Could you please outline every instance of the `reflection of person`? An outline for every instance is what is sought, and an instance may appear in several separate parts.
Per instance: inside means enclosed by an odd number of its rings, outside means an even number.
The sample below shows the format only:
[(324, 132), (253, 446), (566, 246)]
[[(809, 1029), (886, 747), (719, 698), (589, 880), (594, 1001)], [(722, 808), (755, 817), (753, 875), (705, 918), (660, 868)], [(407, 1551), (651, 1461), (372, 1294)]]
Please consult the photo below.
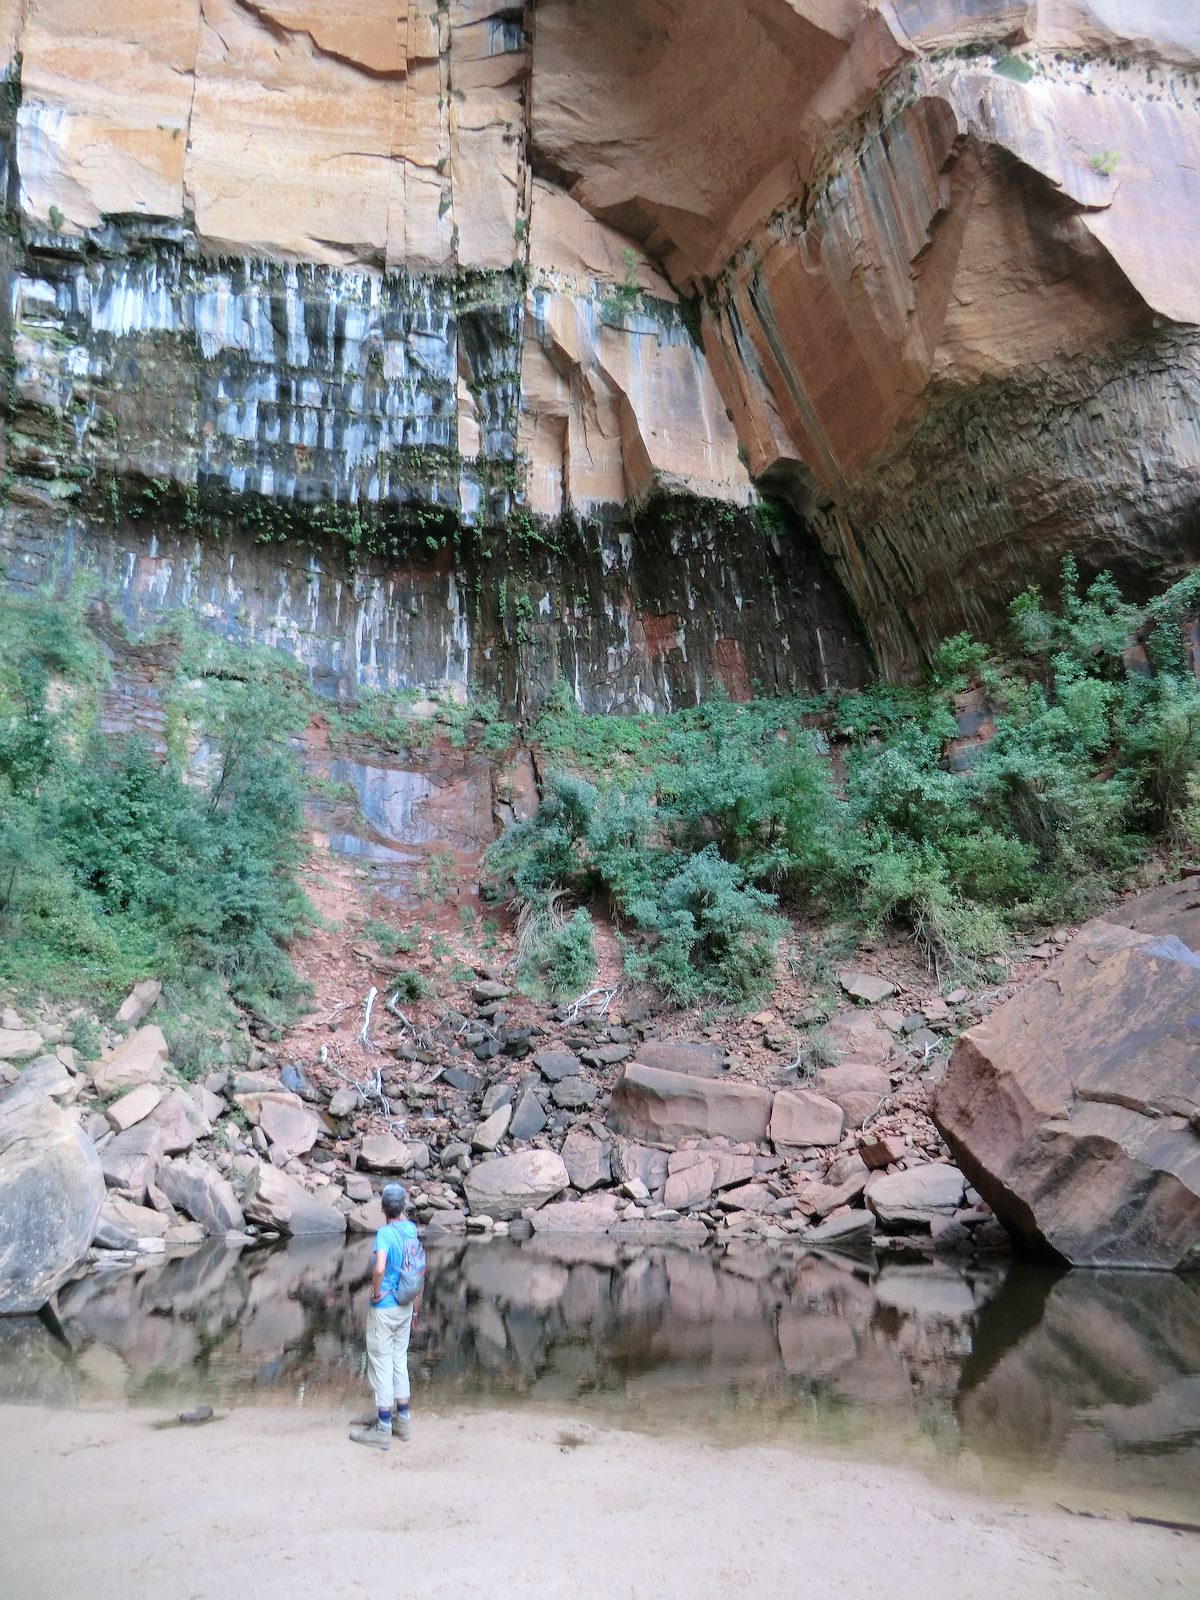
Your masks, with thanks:
[(408, 1193), (401, 1183), (389, 1183), (382, 1189), (381, 1202), (386, 1224), (376, 1233), (370, 1308), (367, 1315), (366, 1344), (369, 1371), (377, 1412), (362, 1419), (349, 1435), (354, 1442), (382, 1449), (389, 1448), (393, 1434), (406, 1442), (411, 1437), (410, 1386), (407, 1359), (410, 1333), (417, 1320), (425, 1271), (425, 1255), (414, 1224), (404, 1216)]

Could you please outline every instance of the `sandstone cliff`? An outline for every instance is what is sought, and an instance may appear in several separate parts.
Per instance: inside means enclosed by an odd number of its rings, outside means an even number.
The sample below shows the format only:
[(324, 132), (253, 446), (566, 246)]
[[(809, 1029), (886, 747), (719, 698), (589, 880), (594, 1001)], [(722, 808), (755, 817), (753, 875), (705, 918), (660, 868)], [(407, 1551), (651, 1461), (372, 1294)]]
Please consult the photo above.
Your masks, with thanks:
[[(862, 680), (846, 596), (886, 671), (907, 673), (947, 630), (994, 628), (1010, 595), (1074, 549), (1083, 567), (1116, 566), (1135, 589), (1175, 575), (1194, 560), (1200, 473), (1200, 313), (1192, 220), (1200, 214), (1200, 23), (1184, 0), (1042, 0), (633, 0), (619, 8), (584, 0), (352, 0), (2, 0), (5, 356), (11, 378), (4, 539), (9, 577), (26, 583), (94, 564), (131, 623), (172, 604), (198, 607), (226, 629), (288, 645), (337, 688), (480, 680), (512, 699), (564, 675), (587, 705), (665, 707), (720, 683), (731, 693)], [(754, 485), (777, 499), (764, 521)]]
[(967, 3), (744, 0), (733, 6), (642, 5), (601, 14), (583, 0), (553, 0), (540, 8), (534, 59), (534, 153), (567, 177), (585, 206), (644, 240), (680, 288), (703, 291), (705, 346), (757, 478), (787, 491), (819, 531), (886, 667), (904, 672), (948, 630), (993, 627), (1008, 596), (1073, 549), (1087, 567), (1116, 566), (1135, 586), (1194, 561), (1200, 455), (1193, 421), (1200, 392), (1195, 327), (1200, 318), (1194, 223), (1200, 215), (1200, 18), (1188, 4)]

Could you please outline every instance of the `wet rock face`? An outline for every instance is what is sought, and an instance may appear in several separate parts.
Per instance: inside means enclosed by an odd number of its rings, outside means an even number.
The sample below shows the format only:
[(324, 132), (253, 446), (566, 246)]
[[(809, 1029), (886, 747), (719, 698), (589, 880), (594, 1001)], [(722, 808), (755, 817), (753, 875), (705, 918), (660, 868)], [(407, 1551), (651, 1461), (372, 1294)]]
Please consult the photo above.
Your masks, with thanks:
[[(848, 619), (856, 612), (885, 671), (910, 675), (948, 632), (996, 632), (1010, 597), (1074, 551), (1084, 572), (1111, 566), (1136, 590), (1191, 566), (1200, 496), (1200, 310), (1192, 219), (1200, 214), (1200, 30), (1185, 9), (1060, 1), (1032, 6), (982, 0), (706, 0), (671, 8), (654, 1), (541, 0), (535, 30), (512, 7), (362, 0), (346, 15), (296, 1), (171, 0), (95, 9), (48, 0), (1, 13), (0, 158), (9, 228), (0, 242), (3, 356), (14, 374), (2, 551), (18, 583), (94, 566), (131, 623), (184, 606), (226, 631), (289, 648), (335, 691), (475, 682), (522, 710), (558, 674), (589, 709), (660, 709), (702, 697), (861, 682), (865, 664)], [(751, 475), (790, 510), (758, 515)]]
[[(5, 446), (14, 481), (0, 534), (9, 579), (26, 585), (94, 570), (122, 621), (137, 630), (172, 610), (188, 609), (231, 638), (264, 642), (296, 655), (326, 692), (476, 684), (522, 712), (562, 676), (589, 709), (666, 710), (718, 687), (731, 696), (863, 682), (866, 660), (841, 597), (800, 526), (719, 500), (718, 476), (639, 448), (637, 475), (622, 467), (623, 423), (608, 429), (616, 456), (590, 451), (593, 479), (552, 466), (521, 407), (525, 312), (518, 273), (415, 278), (245, 260), (225, 266), (199, 260), (175, 239), (129, 230), (106, 237), (141, 256), (85, 255), (70, 242), (8, 258), (14, 411)], [(648, 437), (707, 377), (703, 359), (682, 329), (643, 315), (637, 328), (594, 327), (606, 372), (626, 375), (606, 389), (610, 409), (632, 394)], [(673, 492), (632, 513), (621, 502), (659, 489)], [(566, 517), (551, 534), (534, 528), (529, 512)], [(713, 391), (698, 412), (729, 427)], [(670, 375), (680, 339), (686, 347), (680, 382)]]
[(1200, 1083), (1197, 1079), (1196, 1017), (1200, 1014), (1200, 922), (1191, 881), (1143, 897), (1120, 909), (1121, 922), (1100, 920), (1086, 925), (1044, 978), (961, 1037), (934, 1102), (934, 1119), (967, 1177), (1025, 1248), (1079, 1265), (1190, 1268), (1200, 1265)]

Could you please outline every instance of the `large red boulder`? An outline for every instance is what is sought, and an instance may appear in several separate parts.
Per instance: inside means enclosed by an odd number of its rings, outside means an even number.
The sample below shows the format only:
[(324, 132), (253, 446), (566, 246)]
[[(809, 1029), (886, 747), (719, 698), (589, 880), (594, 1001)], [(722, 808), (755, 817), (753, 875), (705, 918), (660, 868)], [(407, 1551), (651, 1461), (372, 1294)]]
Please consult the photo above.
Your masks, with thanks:
[(754, 1085), (716, 1080), (632, 1063), (624, 1070), (612, 1093), (608, 1117), (609, 1128), (629, 1139), (671, 1147), (693, 1137), (725, 1137), (737, 1142), (765, 1143), (771, 1111), (771, 1091)]
[(1025, 1249), (1077, 1265), (1200, 1268), (1200, 882), (1190, 880), (1136, 899), (1107, 918), (1088, 923), (1041, 979), (960, 1038), (934, 1103), (934, 1119), (965, 1174)]

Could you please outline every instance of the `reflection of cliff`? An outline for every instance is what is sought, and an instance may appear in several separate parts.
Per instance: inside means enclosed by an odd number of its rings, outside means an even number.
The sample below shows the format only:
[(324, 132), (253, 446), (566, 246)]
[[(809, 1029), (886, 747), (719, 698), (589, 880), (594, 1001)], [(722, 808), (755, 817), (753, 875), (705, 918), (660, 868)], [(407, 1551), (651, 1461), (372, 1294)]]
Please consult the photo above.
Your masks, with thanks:
[[(525, 1393), (560, 1398), (603, 1392), (653, 1412), (661, 1397), (695, 1395), (705, 1408), (734, 1389), (772, 1408), (812, 1397), (910, 1420), (924, 1410), (947, 1414), (983, 1289), (948, 1270), (888, 1268), (877, 1278), (817, 1257), (788, 1258), (752, 1253), (725, 1267), (713, 1254), (622, 1246), (608, 1239), (567, 1239), (432, 1245), (424, 1321), (417, 1359), (433, 1396)], [(73, 1383), (82, 1398), (105, 1376), (133, 1399), (181, 1389), (229, 1400), (249, 1388), (353, 1396), (361, 1376), (363, 1298), (371, 1243), (349, 1247), (299, 1241), (275, 1252), (212, 1248), (110, 1281), (94, 1276), (70, 1286), (62, 1298), (63, 1318), (76, 1355)], [(17, 1382), (23, 1360), (48, 1347), (32, 1324), (25, 1341), (0, 1370), (0, 1392)]]
[(1178, 1457), (1180, 1473), (1194, 1472), (1193, 1458), (1200, 1444), (1200, 1285), (1166, 1273), (1051, 1272), (1032, 1269), (1012, 1276), (981, 1310), (955, 1408), (965, 1444), (998, 1447), (1021, 1458), (1102, 1462), (1132, 1452)]
[[(521, 1395), (534, 1402), (594, 1404), (617, 1420), (705, 1423), (731, 1406), (766, 1432), (814, 1428), (830, 1437), (859, 1432), (916, 1438), (1027, 1473), (1068, 1472), (1083, 1485), (1181, 1494), (1200, 1466), (1200, 1290), (1170, 1275), (1066, 1274), (1016, 1267), (1001, 1281), (938, 1268), (887, 1265), (876, 1277), (832, 1261), (749, 1250), (741, 1256), (622, 1246), (609, 1239), (534, 1238), (529, 1244), (432, 1243), (423, 1330), (413, 1346), (422, 1404)], [(62, 1295), (64, 1322), (75, 1355), (67, 1359), (32, 1319), (0, 1330), (0, 1399), (117, 1398), (172, 1403), (177, 1395), (226, 1404), (248, 1396), (357, 1406), (363, 1386), (362, 1316), (371, 1242), (351, 1245), (294, 1242), (284, 1250), (241, 1251), (216, 1245), (137, 1273), (79, 1281)]]

